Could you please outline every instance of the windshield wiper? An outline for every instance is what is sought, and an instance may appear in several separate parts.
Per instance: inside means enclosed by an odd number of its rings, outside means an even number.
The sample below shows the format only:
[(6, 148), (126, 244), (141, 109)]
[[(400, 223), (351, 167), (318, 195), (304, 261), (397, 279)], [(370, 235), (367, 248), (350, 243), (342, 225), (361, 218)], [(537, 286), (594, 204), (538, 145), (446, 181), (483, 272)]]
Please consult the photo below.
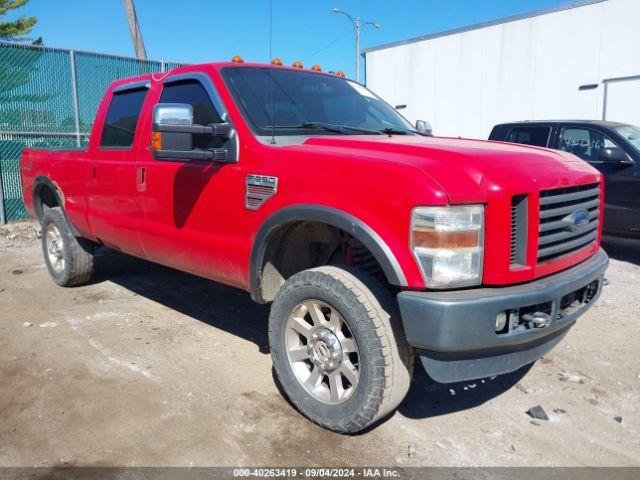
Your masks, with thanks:
[(349, 134), (348, 131), (351, 131), (369, 134), (377, 134), (384, 133), (379, 131), (344, 125), (340, 125), (321, 122), (312, 121), (310, 122), (305, 122), (295, 125), (270, 125), (263, 128), (268, 129), (312, 129), (323, 130), (343, 134)]
[(384, 134), (391, 135), (395, 134), (404, 135), (411, 133), (411, 134), (415, 134), (424, 136), (428, 136), (427, 134), (410, 129), (405, 129), (397, 127), (386, 127), (386, 128), (379, 130), (379, 132)]

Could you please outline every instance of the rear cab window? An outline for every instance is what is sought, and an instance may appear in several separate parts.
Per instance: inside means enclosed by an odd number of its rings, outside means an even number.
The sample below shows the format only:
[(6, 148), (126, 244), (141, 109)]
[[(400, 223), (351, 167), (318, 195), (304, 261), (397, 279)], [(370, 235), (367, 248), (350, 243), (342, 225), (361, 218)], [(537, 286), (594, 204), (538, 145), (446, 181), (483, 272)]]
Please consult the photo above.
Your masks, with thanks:
[(140, 114), (148, 89), (145, 87), (137, 88), (114, 92), (108, 109), (106, 118), (103, 126), (100, 143), (100, 148), (115, 149), (127, 149), (132, 148)]
[(511, 129), (508, 134), (506, 140), (508, 142), (543, 147), (547, 147), (551, 131), (551, 127), (539, 126), (519, 126)]

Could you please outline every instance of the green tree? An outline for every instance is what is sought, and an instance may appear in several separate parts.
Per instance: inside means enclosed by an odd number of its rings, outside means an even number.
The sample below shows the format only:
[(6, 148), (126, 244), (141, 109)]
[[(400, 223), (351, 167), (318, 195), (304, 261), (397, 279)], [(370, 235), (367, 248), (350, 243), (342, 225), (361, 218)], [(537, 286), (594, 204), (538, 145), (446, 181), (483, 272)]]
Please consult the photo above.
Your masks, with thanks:
[[(37, 63), (43, 52), (39, 49), (8, 46), (2, 48), (0, 52), (0, 119), (0, 131), (7, 125), (21, 125), (29, 113), (38, 110), (38, 105), (51, 98), (51, 94), (41, 92), (33, 88), (23, 88), (29, 83), (32, 73), (37, 70)], [(25, 5), (30, 0), (0, 0), (0, 41), (27, 42), (33, 40), (24, 36), (30, 33), (37, 21), (36, 17), (22, 16), (13, 21), (6, 21), (2, 20), (9, 12)], [(41, 45), (43, 41), (39, 38), (31, 43)]]
[[(2, 19), (10, 11), (24, 6), (29, 0), (0, 0), (0, 40), (5, 41), (13, 41), (17, 42), (24, 41), (30, 41), (33, 39), (23, 36), (30, 33), (32, 29), (37, 22), (36, 18), (32, 16), (21, 16), (13, 21), (2, 21)], [(37, 39), (34, 43), (41, 43), (41, 39)]]

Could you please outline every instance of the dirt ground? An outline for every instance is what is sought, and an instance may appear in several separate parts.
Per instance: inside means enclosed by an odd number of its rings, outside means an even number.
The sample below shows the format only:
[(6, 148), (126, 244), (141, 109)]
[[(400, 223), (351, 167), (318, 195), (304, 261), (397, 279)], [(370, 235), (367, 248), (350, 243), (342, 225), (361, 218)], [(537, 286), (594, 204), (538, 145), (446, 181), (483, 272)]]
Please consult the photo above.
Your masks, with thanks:
[[(607, 247), (612, 258), (603, 295), (591, 311), (580, 320), (557, 349), (533, 366), (502, 377), (452, 385), (434, 384), (418, 366), (410, 393), (394, 417), (360, 435), (344, 436), (325, 431), (299, 415), (280, 394), (273, 379), (266, 334), (268, 307), (254, 304), (244, 292), (123, 255), (105, 252), (97, 260), (97, 273), (90, 286), (62, 289), (49, 280), (33, 222), (0, 227), (0, 466), (364, 466), (640, 466), (640, 246), (633, 242), (615, 242)], [(533, 420), (525, 412), (536, 404), (544, 407), (550, 421)]]

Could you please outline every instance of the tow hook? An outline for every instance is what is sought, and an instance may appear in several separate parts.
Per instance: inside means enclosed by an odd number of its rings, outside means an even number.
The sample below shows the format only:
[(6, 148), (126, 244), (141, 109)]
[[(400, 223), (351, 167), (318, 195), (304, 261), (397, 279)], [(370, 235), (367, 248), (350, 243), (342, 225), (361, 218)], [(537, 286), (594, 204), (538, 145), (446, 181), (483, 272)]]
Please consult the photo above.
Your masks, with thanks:
[(542, 328), (551, 323), (551, 315), (543, 312), (536, 312), (534, 313), (530, 313), (522, 315), (522, 319), (528, 322), (528, 328)]

